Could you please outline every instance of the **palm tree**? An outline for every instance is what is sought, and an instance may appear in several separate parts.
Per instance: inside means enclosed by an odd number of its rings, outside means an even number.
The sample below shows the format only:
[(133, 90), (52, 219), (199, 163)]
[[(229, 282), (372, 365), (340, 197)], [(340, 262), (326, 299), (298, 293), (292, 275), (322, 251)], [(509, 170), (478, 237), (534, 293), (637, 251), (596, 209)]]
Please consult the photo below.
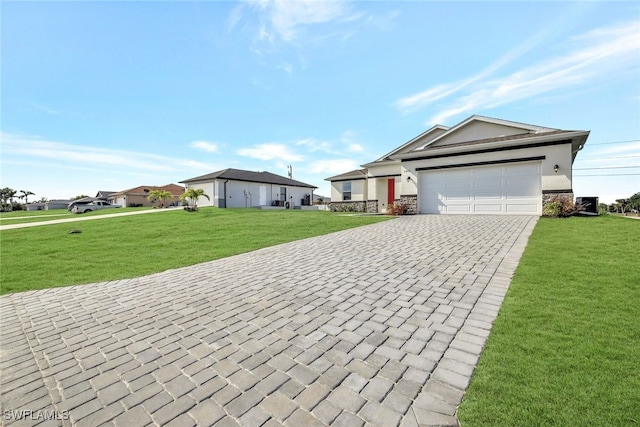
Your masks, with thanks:
[(165, 203), (166, 199), (173, 199), (173, 196), (174, 197), (172, 193), (166, 190), (151, 190), (147, 199), (151, 201), (153, 199), (158, 199), (162, 202), (161, 203), (160, 207), (163, 207), (167, 204)]
[(28, 190), (20, 190), (20, 193), (23, 193), (19, 196), (20, 200), (24, 198), (25, 202), (25, 210), (28, 210), (27, 205), (28, 207), (28, 196), (33, 195), (35, 195), (36, 194)]
[(194, 188), (188, 190), (180, 195), (180, 200), (183, 201), (186, 199), (189, 199), (193, 201), (193, 208), (188, 205), (184, 208), (187, 210), (194, 210), (194, 211), (198, 209), (197, 205), (198, 197), (203, 196), (209, 200), (211, 198), (205, 193), (203, 189), (192, 189)]
[(3, 210), (6, 210), (8, 208), (9, 211), (13, 210), (13, 199), (16, 195), (17, 191), (7, 187), (0, 189), (0, 191), (2, 199)]

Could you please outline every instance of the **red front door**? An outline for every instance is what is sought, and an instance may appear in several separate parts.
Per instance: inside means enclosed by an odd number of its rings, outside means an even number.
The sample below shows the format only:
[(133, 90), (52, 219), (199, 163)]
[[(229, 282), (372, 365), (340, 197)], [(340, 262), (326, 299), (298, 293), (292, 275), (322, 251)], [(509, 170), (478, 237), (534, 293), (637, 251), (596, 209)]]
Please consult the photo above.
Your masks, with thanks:
[(392, 179), (388, 179), (388, 193), (387, 202), (389, 206), (394, 204), (395, 198), (395, 180), (393, 177)]

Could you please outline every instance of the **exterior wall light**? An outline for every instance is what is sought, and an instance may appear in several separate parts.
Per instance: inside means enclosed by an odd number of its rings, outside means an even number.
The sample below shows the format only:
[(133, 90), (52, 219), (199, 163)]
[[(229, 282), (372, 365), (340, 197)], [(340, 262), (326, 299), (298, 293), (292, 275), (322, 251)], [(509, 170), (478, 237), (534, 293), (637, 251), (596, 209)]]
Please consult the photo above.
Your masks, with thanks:
[(559, 169), (559, 165), (557, 164), (555, 164), (554, 167), (554, 172), (557, 173)]
[(407, 182), (410, 182), (411, 180), (411, 176), (407, 176)]

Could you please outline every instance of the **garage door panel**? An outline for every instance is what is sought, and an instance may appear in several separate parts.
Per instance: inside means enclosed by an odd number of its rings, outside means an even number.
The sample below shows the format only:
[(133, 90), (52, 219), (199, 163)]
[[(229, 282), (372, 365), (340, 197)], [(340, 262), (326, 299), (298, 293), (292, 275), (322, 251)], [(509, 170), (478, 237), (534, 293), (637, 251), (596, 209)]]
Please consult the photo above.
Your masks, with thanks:
[(471, 174), (474, 178), (492, 178), (496, 176), (500, 176), (504, 175), (504, 168), (500, 166), (485, 168), (476, 168), (476, 170), (473, 170)]
[(445, 209), (446, 213), (471, 213), (471, 207), (469, 203), (465, 203), (467, 204), (446, 204)]
[(483, 179), (476, 178), (478, 179), (474, 183), (474, 191), (475, 199), (477, 200), (494, 199), (502, 194), (496, 194), (496, 189), (502, 188), (504, 184), (503, 183), (503, 177), (487, 177)]
[(419, 177), (420, 189), (419, 199), (420, 213), (474, 214), (541, 214), (541, 185), (540, 162), (457, 168), (422, 172)]
[(498, 204), (494, 203), (495, 204), (475, 204), (474, 207), (474, 212), (480, 214), (499, 214), (504, 212), (504, 209), (502, 203)]
[(524, 176), (513, 178), (507, 178), (505, 186), (505, 193), (507, 198), (521, 198), (538, 197), (540, 193), (539, 177)]

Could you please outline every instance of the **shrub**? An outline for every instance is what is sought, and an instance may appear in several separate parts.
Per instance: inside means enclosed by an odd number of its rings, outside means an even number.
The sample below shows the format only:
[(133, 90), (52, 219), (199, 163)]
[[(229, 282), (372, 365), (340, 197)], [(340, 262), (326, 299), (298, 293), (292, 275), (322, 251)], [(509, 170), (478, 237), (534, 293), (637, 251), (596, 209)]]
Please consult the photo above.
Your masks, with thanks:
[(598, 214), (601, 215), (608, 215), (609, 213), (609, 209), (608, 205), (604, 204), (605, 203), (600, 203), (598, 209)]
[(584, 205), (579, 203), (575, 203), (572, 197), (566, 196), (553, 196), (544, 204), (542, 214), (546, 217), (568, 217), (576, 214), (585, 209)]
[(397, 202), (387, 208), (387, 213), (390, 215), (406, 215), (406, 214), (408, 210), (408, 205), (403, 203), (399, 203)]

